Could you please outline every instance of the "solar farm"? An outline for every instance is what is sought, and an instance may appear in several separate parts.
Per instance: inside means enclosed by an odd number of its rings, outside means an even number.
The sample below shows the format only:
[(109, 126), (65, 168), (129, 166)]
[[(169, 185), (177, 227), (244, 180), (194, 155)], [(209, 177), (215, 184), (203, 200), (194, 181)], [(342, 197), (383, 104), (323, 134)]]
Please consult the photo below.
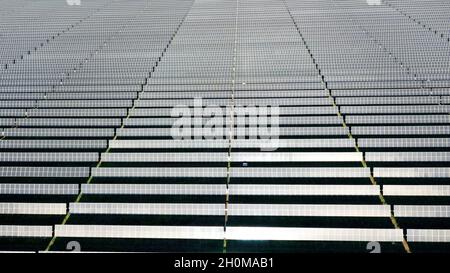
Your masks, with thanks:
[[(450, 252), (450, 28), (450, 2), (442, 0), (77, 0), (0, 0), (0, 251), (47, 252), (79, 250), (85, 252), (223, 252), (368, 253), (373, 249), (387, 253)], [(193, 119), (185, 119), (182, 135), (173, 136), (181, 113), (193, 114)], [(261, 111), (255, 120), (250, 115), (239, 122), (238, 109)], [(260, 122), (270, 123), (266, 129)]]

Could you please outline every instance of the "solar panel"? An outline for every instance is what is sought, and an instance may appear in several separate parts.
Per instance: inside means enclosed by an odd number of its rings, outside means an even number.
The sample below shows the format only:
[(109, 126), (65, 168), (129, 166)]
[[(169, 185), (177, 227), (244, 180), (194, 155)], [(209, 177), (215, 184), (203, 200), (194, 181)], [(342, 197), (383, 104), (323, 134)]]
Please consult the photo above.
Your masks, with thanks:
[(78, 109), (70, 109), (72, 108), (60, 109), (53, 108), (49, 109), (31, 109), (27, 110), (27, 115), (30, 117), (127, 117), (127, 109), (120, 108), (116, 108), (106, 109), (107, 108), (100, 109), (96, 109), (86, 108), (81, 111)]
[[(348, 128), (342, 127), (328, 127), (279, 127), (279, 135), (283, 136), (346, 136), (349, 132)], [(118, 137), (129, 138), (155, 138), (159, 137), (172, 138), (172, 128), (166, 128), (162, 127), (154, 128), (131, 128), (122, 128), (118, 129), (116, 133)], [(247, 127), (234, 127), (234, 135), (237, 135), (237, 130), (244, 130), (245, 134), (249, 136), (249, 130), (258, 130), (254, 127), (251, 128)], [(214, 134), (214, 136), (223, 138), (229, 134), (228, 130), (224, 128), (225, 129), (221, 129), (220, 134)], [(203, 137), (203, 132), (201, 131), (191, 130), (192, 136), (199, 136)]]
[[(229, 195), (255, 195), (268, 196), (272, 195), (289, 196), (303, 196), (301, 195), (318, 196), (378, 196), (380, 192), (379, 186), (369, 185), (288, 185), (282, 184), (278, 185), (264, 184), (259, 185), (249, 184), (238, 184), (229, 186)], [(81, 185), (81, 191), (85, 194), (129, 195), (222, 195), (226, 193), (226, 185), (204, 184), (153, 184), (149, 185), (145, 184), (88, 184), (86, 185)]]
[(88, 128), (79, 128), (75, 129), (71, 128), (52, 128), (51, 130), (44, 128), (8, 128), (4, 130), (4, 135), (9, 138), (16, 137), (35, 137), (39, 138), (44, 137), (55, 137), (59, 138), (70, 137), (78, 137), (83, 138), (87, 137), (106, 138), (112, 138), (114, 135), (114, 130), (107, 128), (94, 128), (96, 129)]
[(371, 162), (371, 161), (386, 162), (445, 162), (450, 161), (450, 153), (448, 152), (389, 152), (366, 152), (365, 157), (366, 161)]
[(386, 196), (450, 196), (450, 186), (446, 185), (383, 185), (383, 194)]
[(8, 225), (0, 225), (0, 237), (43, 237), (45, 238), (52, 237), (52, 226), (30, 226)]
[(0, 142), (0, 149), (84, 149), (82, 150), (91, 149), (106, 149), (107, 145), (107, 141), (105, 140), (59, 140), (44, 140), (40, 139), (31, 141), (29, 140), (17, 140), (5, 139)]
[(0, 162), (98, 162), (98, 153), (5, 153), (0, 153)]
[[(338, 125), (342, 125), (342, 119), (337, 116), (309, 116), (305, 117), (279, 117), (279, 124), (282, 125)], [(132, 118), (124, 120), (124, 125), (128, 127), (132, 127), (139, 126), (137, 127), (152, 126), (172, 126), (176, 122), (178, 118), (163, 118)], [(223, 120), (223, 126), (228, 125), (232, 122), (228, 118)], [(209, 121), (208, 119), (202, 119), (203, 125)]]
[(55, 100), (46, 100), (44, 101), (37, 101), (36, 107), (43, 108), (61, 108), (65, 107), (70, 108), (104, 108), (102, 107), (109, 108), (121, 108), (132, 107), (132, 100), (71, 100), (67, 101)]
[(449, 105), (440, 105), (437, 104), (433, 105), (404, 105), (386, 106), (382, 105), (372, 106), (368, 105), (364, 106), (341, 106), (340, 109), (341, 113), (346, 114), (424, 114), (428, 113), (430, 114), (437, 113), (445, 114), (449, 113), (450, 107)]
[(412, 116), (408, 115), (376, 115), (372, 116), (368, 115), (360, 116), (352, 116), (350, 115), (345, 118), (347, 124), (427, 124), (440, 123), (442, 124), (450, 122), (450, 115), (416, 115)]
[[(282, 148), (354, 148), (354, 140), (350, 139), (279, 139), (277, 142), (277, 147)], [(261, 148), (261, 142), (253, 140), (238, 140), (232, 142), (232, 148)]]
[(450, 93), (450, 90), (446, 89), (435, 89), (437, 88), (429, 89), (421, 88), (419, 89), (369, 89), (353, 90), (349, 89), (333, 90), (331, 91), (333, 96), (338, 97), (352, 97), (361, 96), (359, 97), (365, 96), (369, 97), (376, 96), (414, 96), (437, 95), (445, 95)]
[(444, 229), (408, 229), (407, 231), (407, 235), (406, 235), (409, 242), (434, 242), (438, 243), (443, 242), (450, 242), (450, 230)]
[(130, 140), (110, 140), (109, 143), (109, 147), (117, 149), (128, 149), (161, 148), (228, 148), (229, 146), (228, 141), (224, 140), (191, 140)]
[(0, 109), (0, 116), (4, 118), (9, 117), (25, 117), (26, 115), (27, 110), (25, 109)]
[(165, 153), (105, 153), (101, 155), (103, 162), (228, 162), (228, 154), (226, 153)]
[(7, 118), (0, 120), (0, 126), (6, 127), (10, 127), (14, 126), (16, 121), (14, 120), (16, 119), (5, 119)]
[(423, 167), (421, 168), (374, 168), (374, 177), (393, 178), (445, 178), (450, 177), (450, 168), (434, 168)]
[(371, 139), (367, 138), (358, 139), (358, 146), (365, 148), (373, 147), (386, 148), (393, 148), (391, 149), (400, 148), (441, 148), (450, 147), (450, 138), (375, 138)]
[(236, 152), (231, 155), (231, 160), (234, 161), (253, 162), (251, 161), (262, 162), (262, 161), (269, 162), (289, 161), (296, 162), (352, 162), (356, 161), (358, 162), (362, 160), (362, 153), (351, 152), (329, 153), (311, 153), (295, 153), (297, 152), (281, 153), (274, 152), (270, 153), (265, 152), (255, 153), (244, 153)]
[[(166, 148), (228, 148), (229, 146), (228, 141), (224, 140), (113, 140), (109, 142), (109, 147), (117, 149), (121, 149)], [(354, 140), (350, 139), (281, 139), (277, 141), (278, 148), (327, 148), (331, 147), (342, 148), (354, 148)], [(257, 140), (237, 140), (232, 142), (233, 148), (261, 148), (261, 142)]]
[(324, 217), (390, 217), (390, 207), (385, 205), (311, 205), (307, 204), (307, 205), (263, 204), (230, 204), (227, 209), (228, 215), (233, 216), (301, 216)]
[(15, 194), (20, 195), (77, 195), (79, 192), (78, 185), (70, 184), (14, 184), (10, 184), (0, 183), (0, 194), (11, 195)]
[(394, 100), (390, 97), (383, 97), (348, 97), (336, 98), (336, 104), (341, 105), (375, 105), (380, 104), (384, 105), (389, 104), (439, 104), (440, 100), (440, 96), (418, 96), (410, 97), (402, 96), (398, 97)]
[(226, 190), (226, 185), (196, 184), (87, 184), (81, 186), (81, 191), (85, 194), (97, 194), (120, 195), (224, 195)]
[(117, 127), (121, 126), (121, 119), (101, 118), (103, 119), (91, 118), (82, 118), (84, 119), (72, 118), (68, 119), (62, 118), (34, 118), (30, 119), (16, 119), (15, 121), (18, 127), (52, 127), (50, 128), (58, 127)]
[(195, 168), (132, 168), (112, 168), (105, 167), (101, 168), (92, 168), (91, 171), (93, 177), (156, 177), (204, 177), (215, 178), (226, 177), (226, 168), (201, 168), (203, 167)]
[[(332, 115), (336, 114), (336, 110), (332, 107), (324, 106), (309, 106), (295, 107), (283, 106), (285, 107), (279, 107), (280, 116), (281, 115)], [(135, 108), (131, 113), (131, 115), (136, 117), (141, 116), (171, 116), (172, 108)], [(221, 107), (222, 111), (222, 114), (228, 114), (223, 107)], [(0, 109), (0, 114), (2, 111), (6, 111), (9, 109)]]
[(387, 126), (379, 127), (375, 126), (367, 127), (358, 127), (354, 126), (351, 130), (352, 134), (357, 135), (450, 135), (450, 126), (391, 126)]
[[(323, 217), (330, 216), (363, 217), (390, 217), (390, 206), (380, 205), (283, 205), (261, 204), (230, 204), (227, 209), (228, 215), (233, 216), (310, 216)], [(69, 209), (70, 213), (75, 214), (105, 214), (112, 215), (116, 214), (137, 215), (225, 215), (225, 208), (223, 204), (203, 204), (181, 203), (71, 203)]]
[(106, 99), (121, 99), (119, 100), (136, 99), (137, 97), (137, 92), (121, 92), (123, 91), (115, 92), (98, 92), (97, 89), (95, 93), (79, 92), (69, 92), (71, 93), (66, 92), (52, 93), (46, 95), (48, 99), (53, 100), (65, 100), (69, 99), (73, 100), (80, 99), (86, 100), (87, 99), (93, 100)]
[(182, 203), (71, 203), (69, 206), (69, 212), (72, 214), (103, 214), (114, 215), (118, 214), (131, 215), (206, 215), (223, 216), (225, 213), (224, 204), (204, 204)]
[(92, 238), (149, 238), (156, 239), (160, 238), (165, 239), (202, 239), (221, 240), (224, 238), (223, 233), (223, 227), (216, 227), (184, 226), (143, 226), (95, 225), (55, 225), (55, 234), (59, 237), (71, 237), (75, 238), (79, 237)]
[(80, 178), (89, 176), (89, 167), (0, 167), (0, 177), (61, 177), (76, 177)]
[(229, 187), (230, 196), (241, 195), (255, 195), (268, 196), (272, 195), (289, 196), (378, 196), (380, 192), (379, 190), (379, 186), (367, 185), (291, 185), (281, 184), (277, 185), (269, 184), (254, 185), (250, 184), (234, 184)]
[(226, 233), (227, 240), (266, 240), (289, 241), (359, 241), (368, 242), (372, 241), (385, 242), (400, 242), (403, 238), (402, 230), (390, 229), (352, 229), (314, 228), (286, 228), (264, 227), (228, 227)]
[[(260, 98), (256, 98), (254, 99), (239, 99), (238, 105), (246, 106), (247, 105), (281, 105), (285, 106), (300, 105), (311, 106), (330, 105), (332, 104), (329, 98), (274, 98), (270, 99)], [(136, 101), (136, 107), (173, 107), (181, 105), (189, 106), (193, 106), (194, 101), (172, 99), (174, 100), (142, 100)], [(203, 105), (207, 106), (216, 105), (222, 106), (231, 105), (232, 103), (230, 99), (203, 99)]]
[(450, 217), (450, 206), (430, 206), (408, 205), (395, 205), (394, 208), (394, 214), (398, 217), (418, 217), (423, 218), (427, 217), (446, 218)]
[(69, 237), (108, 238), (156, 238), (179, 239), (211, 239), (222, 240), (225, 234), (227, 239), (232, 240), (300, 240), (305, 241), (312, 240), (335, 241), (390, 241), (397, 242), (402, 240), (403, 236), (401, 230), (365, 229), (321, 229), (293, 228), (229, 227), (225, 233), (221, 227), (206, 227), (152, 226), (110, 226), (62, 225), (57, 225), (55, 231), (58, 237)]
[[(328, 95), (325, 90), (319, 90), (315, 92), (311, 92), (306, 90), (269, 90), (260, 92), (250, 91), (243, 91), (236, 94), (236, 97), (241, 98), (269, 97), (323, 97)], [(231, 90), (228, 93), (224, 92), (197, 91), (193, 92), (179, 92), (175, 91), (171, 92), (146, 92), (142, 93), (141, 99), (146, 99), (181, 98), (191, 99), (196, 98), (226, 98), (230, 96)]]
[(370, 178), (370, 169), (348, 167), (344, 168), (329, 168), (325, 167), (319, 168), (273, 168), (267, 167), (269, 168), (231, 168), (231, 176), (234, 177), (248, 178), (257, 177), (268, 177), (301, 178), (299, 177), (310, 178)]
[(66, 215), (66, 204), (64, 203), (57, 204), (47, 203), (0, 203), (0, 214), (17, 215), (15, 214), (22, 215)]

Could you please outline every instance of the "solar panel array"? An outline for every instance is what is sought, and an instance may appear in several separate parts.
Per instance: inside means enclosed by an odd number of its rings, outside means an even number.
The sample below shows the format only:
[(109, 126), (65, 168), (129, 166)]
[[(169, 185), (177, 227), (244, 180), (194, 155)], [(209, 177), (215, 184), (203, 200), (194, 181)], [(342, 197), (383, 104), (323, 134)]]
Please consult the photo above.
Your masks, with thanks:
[[(319, 0), (81, 0), (80, 5), (60, 0), (0, 0), (0, 250), (19, 251), (66, 251), (70, 241), (78, 241), (82, 251), (319, 252), (368, 252), (368, 242), (379, 242), (382, 252), (448, 252), (450, 248), (450, 91), (450, 34), (446, 27), (450, 14), (450, 3), (442, 0), (417, 1), (403, 0)], [(279, 137), (273, 150), (261, 149), (262, 139), (240, 138), (239, 133), (257, 132), (259, 127), (236, 123), (239, 106), (279, 106)], [(189, 139), (173, 139), (174, 109), (193, 111), (199, 98), (204, 109), (218, 109), (224, 126), (217, 131), (219, 139), (203, 139), (205, 131), (193, 128)], [(207, 125), (207, 120), (195, 119), (190, 126)]]

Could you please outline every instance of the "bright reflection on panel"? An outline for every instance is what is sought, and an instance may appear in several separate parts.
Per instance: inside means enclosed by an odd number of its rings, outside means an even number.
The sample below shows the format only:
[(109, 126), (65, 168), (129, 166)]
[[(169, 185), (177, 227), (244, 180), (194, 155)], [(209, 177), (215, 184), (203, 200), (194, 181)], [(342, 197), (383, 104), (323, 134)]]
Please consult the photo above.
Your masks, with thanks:
[(382, 3), (382, 1), (380, 0), (366, 0), (368, 5), (372, 6), (375, 5), (381, 5)]
[(365, 229), (315, 228), (284, 228), (262, 227), (227, 227), (226, 234), (226, 238), (230, 240), (270, 240), (293, 241), (313, 241), (317, 240), (324, 241), (374, 241), (397, 242), (402, 241), (403, 237), (402, 230), (388, 229)]

